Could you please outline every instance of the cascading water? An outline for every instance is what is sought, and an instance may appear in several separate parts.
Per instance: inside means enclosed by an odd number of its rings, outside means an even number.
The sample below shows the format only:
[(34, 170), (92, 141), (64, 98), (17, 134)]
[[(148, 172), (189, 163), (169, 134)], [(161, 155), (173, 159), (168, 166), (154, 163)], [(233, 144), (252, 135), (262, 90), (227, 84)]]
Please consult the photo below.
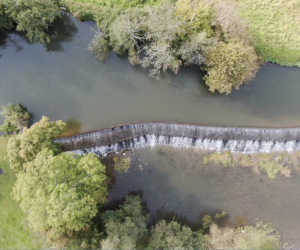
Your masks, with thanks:
[(229, 150), (232, 152), (249, 153), (267, 152), (280, 152), (284, 151), (288, 152), (300, 150), (300, 128), (282, 128), (278, 129), (268, 128), (244, 128), (222, 127), (214, 127), (191, 125), (160, 123), (140, 123), (138, 124), (126, 125), (98, 131), (77, 135), (56, 140), (55, 142), (61, 143), (65, 151), (72, 151), (77, 154), (83, 154), (92, 152), (98, 155), (103, 155), (113, 152), (118, 152), (124, 149), (131, 149), (147, 147), (153, 147), (159, 145), (169, 145), (180, 148), (183, 147), (193, 147), (218, 151)]

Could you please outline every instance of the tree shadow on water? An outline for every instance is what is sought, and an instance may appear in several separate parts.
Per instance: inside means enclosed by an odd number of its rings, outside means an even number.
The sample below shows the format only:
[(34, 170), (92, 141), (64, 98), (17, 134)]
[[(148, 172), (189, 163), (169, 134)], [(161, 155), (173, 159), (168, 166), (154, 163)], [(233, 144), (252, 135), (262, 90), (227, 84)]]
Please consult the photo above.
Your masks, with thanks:
[(61, 18), (57, 18), (49, 28), (48, 30), (48, 34), (50, 37), (51, 42), (49, 43), (44, 44), (45, 49), (49, 52), (52, 51), (64, 51), (63, 44), (64, 43), (68, 43), (72, 42), (74, 35), (77, 33), (78, 29), (75, 23), (75, 19), (69, 14), (65, 13), (63, 13)]

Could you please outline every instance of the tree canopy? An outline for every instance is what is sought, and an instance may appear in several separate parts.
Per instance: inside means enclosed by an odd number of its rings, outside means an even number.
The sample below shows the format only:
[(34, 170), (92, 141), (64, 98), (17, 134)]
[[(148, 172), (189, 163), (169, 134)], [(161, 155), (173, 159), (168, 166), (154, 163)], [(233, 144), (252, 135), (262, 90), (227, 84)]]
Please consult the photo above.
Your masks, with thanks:
[(100, 27), (104, 27), (103, 30), (99, 30), (97, 35), (90, 45), (90, 49), (97, 58), (104, 60), (110, 50), (122, 55), (127, 54), (132, 64), (140, 64), (144, 67), (149, 69), (149, 76), (159, 79), (161, 73), (169, 70), (177, 73), (181, 66), (195, 64), (208, 72), (204, 79), (212, 92), (216, 90), (222, 93), (230, 93), (233, 87), (238, 89), (241, 84), (249, 82), (255, 75), (259, 68), (260, 60), (256, 54), (254, 48), (250, 46), (247, 28), (244, 21), (237, 15), (234, 3), (221, 0), (216, 1), (204, 0), (180, 0), (175, 3), (164, 1), (159, 5), (133, 9), (120, 10), (110, 17), (103, 26), (102, 18), (105, 14), (95, 11), (93, 12)]
[(24, 128), (23, 132), (14, 136), (9, 139), (7, 146), (7, 159), (9, 162), (11, 168), (17, 173), (24, 170), (23, 168), (23, 164), (30, 161), (34, 160), (37, 154), (43, 149), (48, 148), (55, 152), (59, 152), (59, 144), (54, 143), (53, 139), (61, 134), (66, 128), (66, 124), (63, 121), (49, 122), (49, 118), (43, 117), (39, 122), (37, 122), (29, 128)]
[[(11, 27), (11, 19), (17, 24), (16, 29), (20, 31), (26, 31), (27, 36), (30, 41), (39, 42), (45, 43), (50, 41), (50, 39), (46, 32), (49, 26), (56, 18), (61, 16), (61, 11), (57, 5), (53, 0), (4, 0), (3, 4), (5, 11), (6, 19), (6, 23), (5, 27)], [(1, 15), (1, 7), (0, 9), (0, 17)]]
[(201, 249), (206, 248), (206, 243), (207, 241), (205, 236), (198, 232), (194, 232), (188, 227), (182, 225), (175, 221), (172, 221), (168, 223), (166, 221), (162, 220), (152, 228), (152, 231), (150, 239), (148, 248), (153, 249)]
[(32, 118), (32, 114), (28, 112), (26, 107), (25, 107), (21, 104), (16, 104), (10, 103), (6, 106), (2, 106), (2, 109), (1, 116), (5, 119), (3, 124), (0, 126), (0, 130), (7, 134), (13, 133), (17, 133), (30, 125)]
[(92, 154), (81, 156), (77, 156), (66, 153), (57, 155), (49, 149), (44, 149), (38, 154), (34, 160), (26, 163), (26, 171), (19, 174), (13, 192), (14, 198), (19, 201), (22, 209), (27, 216), (30, 226), (34, 232), (41, 232), (46, 235), (48, 240), (56, 240), (66, 234), (71, 236), (73, 231), (78, 231), (85, 228), (91, 223), (91, 219), (97, 214), (97, 205), (105, 202), (107, 193), (105, 169), (105, 166), (101, 164), (97, 157)]
[(145, 248), (145, 245), (143, 245), (143, 237), (147, 238), (148, 233), (146, 225), (146, 222), (148, 218), (148, 215), (144, 213), (141, 202), (141, 198), (137, 196), (130, 196), (126, 198), (125, 204), (120, 206), (120, 209), (113, 211), (108, 211), (103, 214), (103, 219), (105, 223), (107, 238), (102, 241), (101, 244), (102, 249), (136, 249)]

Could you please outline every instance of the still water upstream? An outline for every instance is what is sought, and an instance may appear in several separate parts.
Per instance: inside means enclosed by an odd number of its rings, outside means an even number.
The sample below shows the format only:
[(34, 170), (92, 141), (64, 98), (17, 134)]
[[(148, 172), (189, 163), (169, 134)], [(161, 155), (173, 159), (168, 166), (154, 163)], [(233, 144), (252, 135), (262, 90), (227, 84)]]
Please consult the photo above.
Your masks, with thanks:
[[(205, 125), (273, 127), (300, 126), (300, 69), (295, 67), (289, 68), (271, 64), (264, 64), (253, 81), (228, 95), (211, 94), (202, 80), (204, 74), (196, 67), (182, 68), (177, 75), (168, 72), (158, 81), (147, 77), (147, 71), (139, 66), (131, 66), (127, 58), (111, 54), (104, 64), (94, 58), (88, 50), (88, 45), (94, 35), (94, 22), (79, 22), (69, 15), (65, 14), (63, 19), (55, 23), (51, 29), (52, 43), (46, 45), (29, 43), (22, 33), (0, 32), (0, 105), (5, 105), (9, 102), (21, 103), (34, 113), (36, 122), (43, 114), (53, 120), (63, 119), (73, 125), (73, 133), (85, 132), (122, 124), (146, 121), (187, 123)], [(246, 223), (254, 223), (257, 217), (267, 222), (273, 222), (279, 231), (288, 235), (285, 239), (293, 243), (300, 242), (299, 230), (300, 190), (298, 173), (291, 179), (280, 177), (276, 180), (265, 179), (249, 170), (233, 169), (221, 169), (215, 166), (202, 166), (198, 154), (191, 149), (157, 148), (136, 150), (133, 155), (132, 166), (128, 173), (118, 177), (108, 199), (119, 199), (131, 191), (142, 191), (143, 196), (152, 215), (164, 214), (164, 210), (178, 214), (191, 223), (197, 223), (204, 212), (218, 212), (223, 209), (229, 212), (227, 223), (234, 225)]]
[(300, 68), (290, 68), (267, 64), (262, 67), (256, 77), (250, 84), (242, 86), (240, 91), (234, 91), (229, 95), (211, 94), (202, 80), (204, 74), (196, 67), (182, 68), (177, 75), (170, 73), (165, 74), (161, 80), (157, 81), (148, 77), (148, 71), (138, 66), (131, 66), (126, 57), (121, 57), (111, 54), (105, 64), (94, 58), (88, 50), (88, 45), (94, 35), (94, 22), (79, 22), (68, 15), (64, 15), (64, 19), (56, 23), (50, 30), (54, 41), (46, 46), (39, 44), (29, 44), (21, 34), (0, 32), (0, 76), (0, 105), (4, 105), (10, 102), (16, 103), (20, 102), (31, 110), (38, 121), (43, 114), (53, 120), (61, 119), (66, 120), (73, 118), (80, 122), (80, 132), (95, 130), (121, 124), (145, 121), (157, 121), (187, 123), (206, 125), (257, 126), (279, 127), (300, 125), (300, 101), (299, 97), (300, 89)]

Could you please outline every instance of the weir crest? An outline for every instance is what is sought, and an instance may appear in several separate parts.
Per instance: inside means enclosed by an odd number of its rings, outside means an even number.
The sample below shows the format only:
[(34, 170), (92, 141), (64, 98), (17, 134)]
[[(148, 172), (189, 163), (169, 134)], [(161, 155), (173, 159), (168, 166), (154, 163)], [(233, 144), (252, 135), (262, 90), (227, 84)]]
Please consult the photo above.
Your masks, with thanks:
[(300, 150), (300, 128), (269, 128), (215, 127), (192, 125), (161, 123), (137, 123), (139, 124), (126, 125), (98, 131), (76, 135), (69, 137), (59, 139), (54, 141), (61, 143), (65, 151), (71, 151), (77, 154), (84, 154), (92, 152), (98, 155), (106, 155), (107, 153), (118, 152), (125, 149), (132, 149), (148, 147), (154, 147), (160, 145), (170, 145), (178, 148), (191, 147), (218, 151), (229, 150), (232, 152), (249, 153), (289, 152)]

